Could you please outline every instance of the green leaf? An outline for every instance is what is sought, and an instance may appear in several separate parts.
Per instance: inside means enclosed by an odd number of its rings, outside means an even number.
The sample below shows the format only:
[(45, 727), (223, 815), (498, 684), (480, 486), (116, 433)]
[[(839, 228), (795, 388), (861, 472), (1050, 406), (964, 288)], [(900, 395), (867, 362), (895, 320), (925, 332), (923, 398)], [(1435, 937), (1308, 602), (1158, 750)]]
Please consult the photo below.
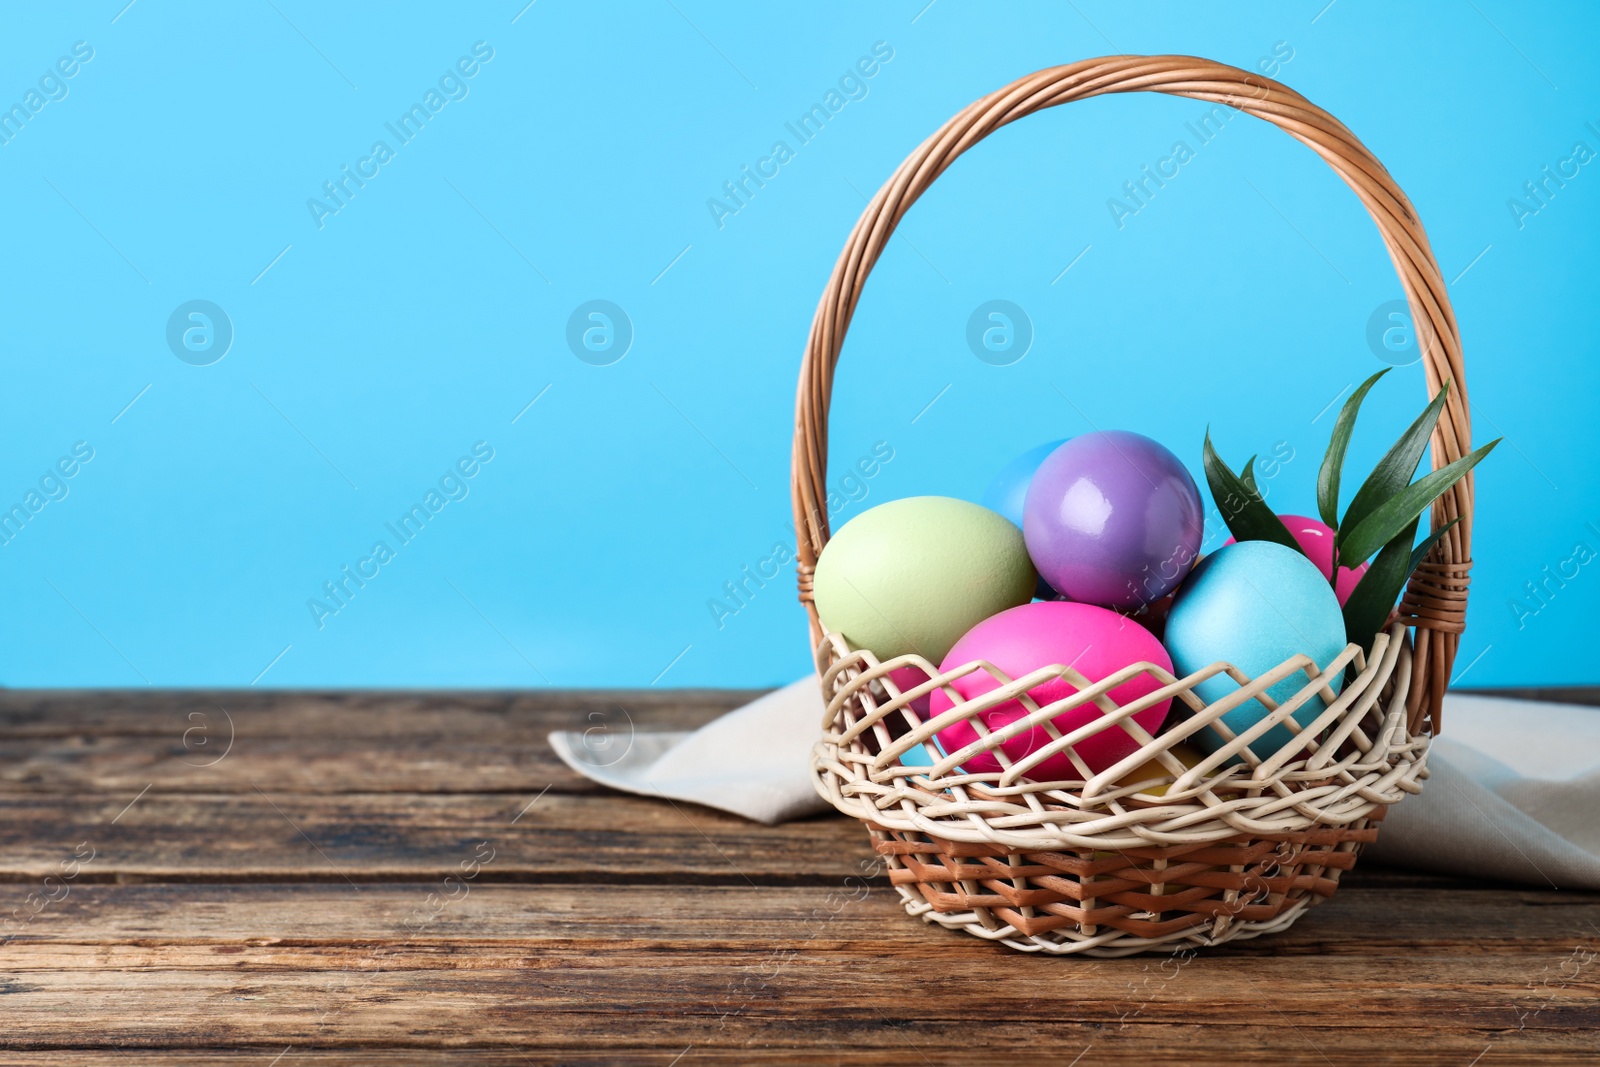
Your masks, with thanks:
[(1338, 526), (1338, 502), (1342, 469), (1361, 403), (1372, 386), (1392, 368), (1387, 368), (1376, 373), (1360, 385), (1342, 407), (1336, 420), (1318, 478), (1317, 498), (1320, 517), (1331, 529)]
[(1260, 495), (1223, 462), (1214, 450), (1208, 429), (1205, 436), (1203, 462), (1209, 488), (1225, 523), (1237, 541), (1256, 540), (1272, 541), (1300, 551), (1300, 547), (1278, 516), (1267, 507)]
[(1343, 611), (1347, 640), (1369, 648), (1396, 601), (1409, 574), (1409, 561), (1412, 554), (1412, 543), (1420, 518), (1412, 518), (1400, 532), (1387, 542), (1360, 580), (1343, 607)]
[(1413, 550), (1406, 576), (1407, 580), (1415, 570), (1426, 557), (1436, 543), (1453, 527), (1461, 520), (1457, 517), (1429, 535), (1426, 539)]
[[(1347, 532), (1354, 529), (1379, 507), (1402, 492), (1412, 481), (1447, 397), (1450, 383), (1446, 382), (1423, 412), (1380, 460), (1352, 499), (1339, 525), (1341, 547)], [(1371, 551), (1377, 551), (1378, 547), (1399, 529), (1397, 525), (1386, 537), (1372, 543)]]
[(1438, 541), (1459, 519), (1453, 520), (1431, 534), (1413, 549), (1411, 544), (1420, 516), (1387, 543), (1352, 592), (1343, 609), (1347, 640), (1369, 648), (1415, 569)]
[(1240, 471), (1240, 480), (1254, 496), (1261, 497), (1256, 481), (1253, 468), (1258, 456), (1253, 455), (1246, 463)]
[(1339, 557), (1345, 566), (1356, 566), (1393, 538), (1486, 456), (1502, 440), (1498, 438), (1466, 456), (1428, 474), (1382, 503), (1348, 532), (1341, 529), (1338, 541)]

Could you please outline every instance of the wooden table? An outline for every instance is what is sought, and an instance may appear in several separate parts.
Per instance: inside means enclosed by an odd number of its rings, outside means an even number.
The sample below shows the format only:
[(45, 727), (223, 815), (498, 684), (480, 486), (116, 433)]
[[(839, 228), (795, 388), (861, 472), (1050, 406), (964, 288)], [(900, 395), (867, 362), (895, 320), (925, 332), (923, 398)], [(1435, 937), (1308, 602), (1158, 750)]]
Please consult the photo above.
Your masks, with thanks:
[(1112, 1063), (1546, 1064), (1600, 1059), (1600, 895), (1532, 890), (1362, 868), (1287, 934), (1197, 954), (1104, 961), (1024, 956), (908, 919), (881, 879), (864, 891), (850, 879), (869, 855), (864, 832), (839, 816), (768, 828), (706, 809), (610, 794), (565, 769), (544, 741), (549, 729), (596, 729), (624, 742), (628, 725), (688, 727), (755, 695), (727, 691), (499, 694), (276, 694), (186, 692), (0, 693), (0, 923), (10, 922), (0, 962), (0, 1063), (329, 1064), (356, 1063), (743, 1063), (761, 1061), (897, 1064)]

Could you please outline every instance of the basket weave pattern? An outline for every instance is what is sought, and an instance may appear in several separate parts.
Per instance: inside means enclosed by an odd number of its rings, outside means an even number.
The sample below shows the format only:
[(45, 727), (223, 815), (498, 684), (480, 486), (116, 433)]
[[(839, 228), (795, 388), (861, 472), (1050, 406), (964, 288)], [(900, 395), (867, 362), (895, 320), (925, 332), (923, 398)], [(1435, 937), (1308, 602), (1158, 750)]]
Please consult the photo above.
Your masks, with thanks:
[[(1181, 679), (1145, 662), (1094, 683), (1057, 664), (1013, 680), (981, 660), (940, 675), (938, 666), (913, 655), (882, 662), (823, 627), (811, 596), (812, 574), (829, 534), (826, 501), (827, 420), (835, 366), (868, 274), (908, 209), (960, 154), (1000, 127), (1044, 108), (1108, 93), (1154, 91), (1223, 104), (1272, 122), (1316, 152), (1353, 190), (1376, 222), (1411, 309), (1430, 396), (1448, 379), (1453, 385), (1431, 441), (1434, 470), (1470, 452), (1471, 436), (1459, 334), (1445, 284), (1415, 211), (1387, 171), (1344, 125), (1281, 83), (1222, 64), (1186, 56), (1117, 56), (1039, 71), (973, 103), (920, 145), (874, 196), (850, 236), (819, 303), (802, 367), (797, 402), (792, 494), (799, 539), (799, 580), (828, 707), (813, 761), (816, 789), (839, 810), (863, 820), (911, 914), (1028, 951), (1120, 956), (1176, 941), (1208, 944), (1280, 930), (1333, 891), (1392, 803), (1421, 789), (1427, 748), (1465, 621), (1474, 483), (1469, 473), (1433, 504), (1433, 529), (1459, 518), (1414, 574), (1396, 615), (1367, 656), (1353, 643), (1328, 664), (1297, 656), (1254, 679), (1223, 662)], [(1103, 730), (1124, 730), (1138, 751), (1095, 774), (1071, 747)], [(1221, 745), (1193, 769), (1172, 755), (1171, 746), (1202, 731), (1214, 731)], [(1220, 717), (1250, 698), (1269, 708), (1269, 717), (1236, 738)], [(1067, 754), (1080, 778), (1065, 782), (1035, 782), (1028, 770), (1057, 752)], [(1130, 716), (1166, 698), (1173, 700), (1167, 732), (1153, 738)], [(938, 731), (965, 718), (979, 739), (947, 755), (931, 740)], [(1037, 726), (1050, 740), (1018, 762), (1008, 759), (1000, 743)], [(998, 688), (966, 702), (948, 683), (972, 671), (988, 671)], [(1014, 699), (1023, 703), (1027, 716), (991, 734), (979, 714)], [(1066, 678), (1079, 692), (1041, 708), (1026, 693), (1051, 678)], [(1106, 694), (1143, 672), (1158, 690), (1119, 708)], [(1102, 717), (1063, 736), (1050, 720), (1089, 701)], [(1240, 690), (1209, 706), (1192, 688), (1222, 671)], [(924, 723), (909, 705), (941, 687), (955, 707)], [(912, 664), (932, 680), (902, 693), (887, 673)], [(965, 774), (960, 766), (980, 752), (992, 753), (1000, 773)], [(1305, 681), (1292, 698), (1276, 704), (1266, 692), (1298, 674)], [(1293, 736), (1280, 750), (1264, 752), (1262, 738), (1281, 723)], [(1319, 697), (1325, 708), (1303, 729), (1292, 715)], [(918, 745), (932, 766), (906, 766), (901, 759)], [(1153, 760), (1135, 781), (1123, 777)]]
[[(1254, 679), (1223, 663), (1180, 680), (1154, 664), (1138, 663), (1093, 684), (1068, 667), (1052, 666), (1012, 680), (983, 660), (943, 674), (916, 655), (882, 662), (829, 633), (819, 651), (819, 668), (829, 700), (827, 725), (813, 762), (817, 788), (835, 807), (864, 821), (911, 913), (1025, 950), (1122, 955), (1178, 940), (1212, 943), (1281, 929), (1334, 888), (1391, 803), (1420, 790), (1428, 738), (1407, 732), (1405, 702), (1414, 661), (1405, 627), (1399, 624), (1377, 639), (1370, 661), (1354, 643), (1325, 666), (1300, 656)], [(909, 703), (977, 669), (991, 674), (999, 687), (924, 722)], [(1095, 775), (1070, 747), (1106, 730), (1123, 730), (1138, 747), (1134, 754)], [(1056, 751), (1067, 753), (1082, 777), (1068, 782), (1035, 782), (1021, 776)], [(1205, 730), (1228, 739), (1192, 769), (1172, 755), (1172, 747)], [(947, 755), (933, 742), (934, 734), (963, 718), (973, 723), (980, 740)], [(1220, 721), (1223, 715), (1252, 698), (1272, 713), (1238, 737)], [(1145, 707), (1172, 698), (1174, 726), (1154, 738), (1131, 717)], [(1161, 688), (1120, 708), (1106, 695), (1139, 673), (1149, 675)], [(1237, 692), (1208, 706), (1192, 688), (1221, 670), (1241, 684)], [(1008, 757), (1001, 742), (1037, 726), (1052, 739), (1017, 762)], [(1071, 697), (1040, 707), (1027, 692), (1052, 678), (1064, 678), (1080, 690)], [(980, 713), (1015, 699), (1028, 713), (1002, 730), (988, 732)], [(1087, 725), (1063, 735), (1051, 720), (1089, 701), (1103, 713)], [(910, 664), (929, 671), (930, 681), (903, 693), (887, 675)], [(999, 773), (967, 774), (958, 765), (989, 752), (1003, 768)], [(1281, 722), (1293, 736), (1281, 749), (1257, 752), (1264, 734)], [(1276, 703), (1267, 691), (1298, 674), (1305, 682), (1290, 699)], [(1303, 728), (1292, 715), (1316, 697), (1327, 707)], [(934, 765), (907, 767), (901, 760), (916, 748)], [(1337, 697), (1330, 687), (1349, 667), (1354, 674)]]

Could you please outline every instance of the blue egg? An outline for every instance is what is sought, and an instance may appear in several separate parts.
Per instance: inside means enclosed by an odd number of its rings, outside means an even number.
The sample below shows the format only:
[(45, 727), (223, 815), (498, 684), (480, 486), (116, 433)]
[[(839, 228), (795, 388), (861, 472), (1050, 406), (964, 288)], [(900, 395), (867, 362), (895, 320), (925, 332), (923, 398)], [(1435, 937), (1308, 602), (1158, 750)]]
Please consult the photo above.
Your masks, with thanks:
[[(931, 768), (935, 765), (935, 761), (927, 751), (925, 745), (914, 745), (899, 757), (901, 765), (910, 768)], [(947, 755), (943, 745), (936, 736), (932, 739), (935, 747), (942, 755)], [(950, 773), (959, 774), (967, 774), (966, 770), (958, 766)]]
[[(1335, 592), (1314, 563), (1299, 552), (1273, 542), (1247, 541), (1227, 546), (1204, 558), (1180, 587), (1167, 621), (1163, 639), (1180, 677), (1220, 660), (1228, 662), (1255, 678), (1302, 652), (1324, 667), (1347, 646), (1341, 609)], [(1236, 736), (1270, 714), (1258, 700), (1249, 700), (1221, 718)], [(1260, 757), (1267, 758), (1295, 738), (1287, 725), (1279, 725), (1249, 746)], [(1210, 704), (1240, 688), (1227, 674), (1219, 674), (1195, 686), (1195, 693)], [(1308, 680), (1300, 671), (1266, 691), (1279, 704), (1290, 699)], [(1226, 743), (1220, 733), (1207, 728), (1190, 738), (1194, 745), (1209, 753)], [(1319, 696), (1305, 703), (1293, 717), (1305, 727), (1326, 709)], [(1342, 689), (1342, 675), (1330, 684), (1335, 693)]]
[(980, 502), (984, 506), (1004, 516), (1020, 529), (1023, 525), (1024, 505), (1028, 486), (1034, 474), (1047, 456), (1066, 441), (1060, 440), (1038, 446), (1008, 462), (991, 481)]
[[(1048, 455), (1065, 443), (1065, 439), (1040, 445), (1011, 460), (998, 473), (990, 483), (982, 497), (981, 504), (1005, 517), (1020, 529), (1023, 525), (1024, 507), (1027, 490), (1033, 476)], [(1059, 594), (1040, 577), (1035, 593), (1036, 599), (1047, 600), (1057, 599)]]

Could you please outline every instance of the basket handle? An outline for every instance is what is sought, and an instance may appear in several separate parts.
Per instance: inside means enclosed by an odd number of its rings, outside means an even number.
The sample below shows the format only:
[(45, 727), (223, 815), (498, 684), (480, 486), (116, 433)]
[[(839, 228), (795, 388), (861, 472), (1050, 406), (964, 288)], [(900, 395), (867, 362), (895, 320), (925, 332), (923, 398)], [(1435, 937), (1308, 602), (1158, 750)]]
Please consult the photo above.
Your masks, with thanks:
[[(813, 321), (799, 379), (792, 465), (792, 498), (796, 524), (800, 599), (807, 609), (814, 646), (822, 637), (812, 593), (813, 567), (829, 536), (826, 483), (827, 425), (833, 376), (844, 338), (869, 273), (902, 218), (924, 191), (963, 153), (992, 132), (1024, 116), (1049, 107), (1104, 94), (1149, 91), (1219, 103), (1269, 121), (1315, 151), (1355, 192), (1377, 225), (1403, 287), (1420, 347), (1430, 396), (1450, 379), (1451, 391), (1430, 442), (1434, 470), (1470, 452), (1470, 422), (1459, 333), (1445, 284), (1415, 210), (1386, 170), (1343, 124), (1285, 85), (1235, 67), (1193, 56), (1107, 56), (1038, 71), (972, 103), (921, 144), (878, 191), (853, 229), (829, 279)], [(1432, 529), (1459, 518), (1413, 575), (1399, 609), (1399, 617), (1417, 628), (1415, 667), (1420, 677), (1408, 693), (1409, 724), (1414, 733), (1429, 714), (1437, 731), (1439, 708), (1464, 625), (1470, 565), (1473, 476), (1470, 472), (1432, 505)]]

